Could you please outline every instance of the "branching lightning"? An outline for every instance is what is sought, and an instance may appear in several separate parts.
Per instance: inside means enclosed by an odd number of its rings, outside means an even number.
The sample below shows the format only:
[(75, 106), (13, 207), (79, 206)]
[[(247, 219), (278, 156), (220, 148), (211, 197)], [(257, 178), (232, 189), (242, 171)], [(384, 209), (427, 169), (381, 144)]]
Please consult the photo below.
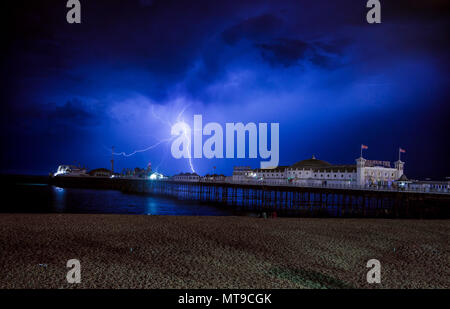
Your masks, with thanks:
[(174, 139), (173, 137), (171, 138), (161, 140), (154, 144), (146, 148), (138, 150), (136, 150), (128, 154), (127, 154), (124, 152), (113, 152), (113, 155), (128, 157), (130, 157), (138, 153), (145, 152), (154, 148), (158, 146), (163, 143), (172, 141)]
[[(193, 173), (195, 173), (195, 171), (192, 160), (191, 147), (191, 136), (188, 135), (187, 129), (184, 129), (183, 131), (183, 135), (188, 141), (187, 152), (188, 150), (188, 160), (190, 168)], [(185, 124), (184, 120), (181, 118), (187, 107), (189, 107), (189, 105), (185, 105), (178, 114), (176, 120), (177, 122), (181, 122), (184, 124)], [(169, 122), (166, 123), (172, 128), (173, 124), (172, 124)], [(152, 107), (152, 111), (154, 114), (153, 105)]]
[[(168, 138), (157, 141), (156, 143), (143, 149), (134, 150), (134, 151), (130, 153), (120, 152), (113, 152), (113, 155), (126, 157), (130, 157), (136, 154), (148, 151), (155, 148), (161, 144), (168, 143), (174, 140), (177, 137), (175, 136)], [(188, 155), (189, 166), (192, 172), (195, 173), (195, 171), (192, 160), (191, 149), (191, 136), (188, 137), (187, 130), (183, 130), (183, 134), (189, 142), (188, 143), (188, 151), (189, 157)], [(153, 104), (151, 110), (153, 117), (162, 123), (168, 126), (170, 131), (173, 125), (170, 121), (165, 120), (155, 113)], [(176, 122), (180, 122), (184, 123), (182, 117), (185, 111), (189, 107), (189, 103), (181, 109), (178, 113), (176, 118)]]

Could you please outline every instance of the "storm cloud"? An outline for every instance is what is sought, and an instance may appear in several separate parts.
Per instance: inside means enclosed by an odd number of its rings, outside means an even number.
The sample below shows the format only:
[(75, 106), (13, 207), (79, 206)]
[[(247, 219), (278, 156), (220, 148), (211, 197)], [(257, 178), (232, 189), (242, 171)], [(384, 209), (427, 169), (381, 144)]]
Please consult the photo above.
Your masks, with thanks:
[[(397, 147), (407, 148), (407, 175), (413, 177), (442, 177), (449, 174), (448, 151), (442, 150), (442, 140), (449, 140), (448, 124), (444, 115), (448, 114), (448, 1), (382, 1), (382, 25), (368, 25), (365, 20), (365, 1), (241, 1), (111, 0), (82, 1), (82, 24), (67, 24), (65, 2), (54, 0), (44, 2), (19, 0), (1, 2), (7, 25), (2, 29), (6, 47), (2, 51), (2, 171), (14, 171), (26, 167), (30, 172), (41, 173), (54, 169), (57, 162), (81, 161), (88, 166), (108, 166), (111, 145), (128, 153), (168, 137), (169, 125), (183, 109), (186, 122), (196, 113), (202, 114), (207, 121), (280, 122), (280, 164), (285, 165), (312, 155), (337, 163), (353, 163), (361, 143), (370, 145), (369, 157), (395, 161)], [(146, 166), (149, 160), (169, 174), (188, 170), (187, 162), (166, 157), (167, 144), (160, 148), (129, 158), (117, 158), (117, 167)], [(243, 164), (256, 165), (252, 160), (194, 160), (199, 173), (210, 172), (213, 165), (219, 172), (230, 173), (233, 165)], [(434, 166), (423, 167), (423, 157), (433, 157)], [(31, 157), (26, 154), (39, 148), (39, 155)], [(410, 132), (417, 127), (421, 128), (415, 135)]]

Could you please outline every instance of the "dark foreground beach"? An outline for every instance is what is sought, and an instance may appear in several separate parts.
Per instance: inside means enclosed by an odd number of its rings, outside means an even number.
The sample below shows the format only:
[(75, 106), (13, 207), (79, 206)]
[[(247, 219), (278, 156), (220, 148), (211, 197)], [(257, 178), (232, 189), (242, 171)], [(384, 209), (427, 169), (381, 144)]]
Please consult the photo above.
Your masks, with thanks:
[[(290, 218), (262, 219), (246, 217), (191, 217), (128, 215), (91, 215), (52, 214), (46, 215), (16, 214), (1, 214), (0, 219), (0, 288), (258, 288), (450, 288), (450, 247), (450, 220), (440, 221), (361, 219), (306, 219)], [(81, 263), (81, 284), (68, 284), (66, 280), (66, 262), (70, 259), (78, 259)], [(381, 263), (381, 284), (367, 284), (366, 279), (367, 269), (366, 264), (369, 259), (378, 259)]]

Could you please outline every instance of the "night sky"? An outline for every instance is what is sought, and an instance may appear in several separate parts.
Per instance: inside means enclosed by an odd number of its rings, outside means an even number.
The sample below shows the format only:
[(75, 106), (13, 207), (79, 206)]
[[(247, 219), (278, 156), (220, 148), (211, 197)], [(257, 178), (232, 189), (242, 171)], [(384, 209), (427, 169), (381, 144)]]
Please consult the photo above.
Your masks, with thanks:
[[(2, 46), (1, 139), (0, 173), (47, 174), (61, 164), (81, 164), (90, 168), (110, 167), (111, 148), (127, 153), (146, 148), (170, 136), (170, 125), (181, 111), (186, 122), (192, 124), (193, 114), (202, 114), (205, 122), (280, 122), (280, 165), (287, 165), (312, 156), (337, 164), (352, 164), (359, 154), (361, 144), (369, 145), (364, 156), (369, 159), (396, 161), (399, 147), (404, 148), (405, 173), (408, 177), (441, 179), (450, 175), (449, 74), (449, 1), (382, 1), (382, 24), (366, 23), (366, 1), (247, 1), (140, 0), (116, 1), (82, 0), (82, 24), (66, 23), (66, 0), (34, 1), (2, 0)], [(152, 163), (153, 168), (165, 174), (190, 171), (188, 160), (171, 158), (170, 143), (163, 143), (153, 148), (129, 157), (115, 156), (116, 171)], [(259, 159), (193, 159), (193, 165), (199, 174), (215, 172), (231, 174), (233, 165), (259, 166)]]

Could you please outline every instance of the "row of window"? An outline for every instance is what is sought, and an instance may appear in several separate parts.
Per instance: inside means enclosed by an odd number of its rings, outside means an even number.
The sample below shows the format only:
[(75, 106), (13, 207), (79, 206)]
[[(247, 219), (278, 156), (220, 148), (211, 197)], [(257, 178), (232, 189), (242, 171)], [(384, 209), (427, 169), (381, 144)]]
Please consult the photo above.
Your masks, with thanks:
[[(263, 177), (284, 177), (284, 175), (283, 174), (273, 173), (271, 174), (263, 174)], [(291, 176), (301, 176), (302, 174), (302, 172), (297, 172), (299, 173), (288, 173), (288, 177)], [(348, 173), (350, 174), (347, 174), (348, 178), (352, 178), (352, 174)], [(320, 178), (324, 178), (324, 174), (320, 174)], [(326, 175), (327, 178), (331, 178), (331, 175), (329, 174)], [(336, 174), (333, 175), (334, 178), (338, 178), (338, 175)], [(340, 174), (341, 178), (344, 178), (345, 176), (344, 174)], [(314, 177), (317, 178), (318, 176), (318, 174), (314, 174)], [(310, 172), (306, 172), (305, 175), (308, 176)]]
[(94, 175), (98, 177), (108, 177), (111, 175), (108, 173), (95, 173)]
[[(373, 171), (369, 173), (369, 172), (366, 171), (365, 174), (365, 176), (370, 176), (368, 175), (374, 176), (375, 174)], [(384, 173), (384, 176), (387, 177), (388, 177), (388, 173)], [(381, 172), (376, 173), (379, 175), (377, 176), (381, 176)], [(394, 177), (394, 173), (391, 173), (391, 177)]]

